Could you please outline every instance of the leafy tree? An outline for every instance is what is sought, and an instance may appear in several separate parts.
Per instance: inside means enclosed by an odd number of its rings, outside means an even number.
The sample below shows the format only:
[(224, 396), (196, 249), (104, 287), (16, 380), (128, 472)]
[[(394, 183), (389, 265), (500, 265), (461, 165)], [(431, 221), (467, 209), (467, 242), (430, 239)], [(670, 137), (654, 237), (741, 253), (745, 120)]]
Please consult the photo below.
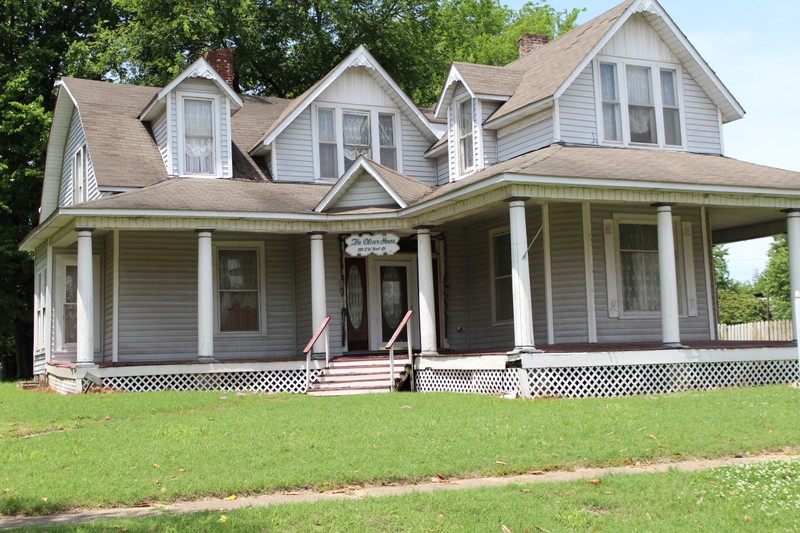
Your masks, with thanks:
[(753, 284), (740, 282), (731, 278), (727, 261), (729, 250), (722, 245), (715, 245), (713, 249), (713, 256), (715, 279), (717, 291), (717, 304), (720, 323), (729, 325), (763, 321), (767, 319), (766, 308), (766, 303), (754, 295), (758, 289)]
[(757, 280), (756, 289), (769, 297), (771, 318), (777, 320), (790, 319), (792, 302), (791, 295), (789, 272), (789, 256), (787, 236), (782, 234), (774, 237), (768, 252), (768, 261), (766, 267)]
[(729, 251), (724, 245), (715, 245), (713, 248), (713, 260), (715, 279), (717, 290), (735, 290), (735, 286), (736, 282), (731, 278), (727, 262)]

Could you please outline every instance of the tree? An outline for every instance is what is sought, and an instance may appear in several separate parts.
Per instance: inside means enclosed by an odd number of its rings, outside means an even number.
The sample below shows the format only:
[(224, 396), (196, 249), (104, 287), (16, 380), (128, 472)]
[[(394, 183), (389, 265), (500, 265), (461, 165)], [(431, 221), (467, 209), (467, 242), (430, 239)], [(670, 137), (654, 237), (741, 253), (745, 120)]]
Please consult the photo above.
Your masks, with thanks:
[(774, 237), (768, 252), (768, 261), (764, 270), (760, 275), (756, 283), (756, 289), (770, 299), (770, 314), (772, 319), (778, 320), (791, 319), (792, 302), (789, 273), (789, 260), (788, 241), (785, 233)]
[(0, 359), (5, 377), (19, 378), (31, 374), (32, 314), (33, 273), (30, 255), (16, 251), (20, 241), (37, 223), (43, 171), (45, 145), (50, 124), (51, 112), (55, 102), (53, 89), (56, 79), (65, 73), (64, 59), (72, 43), (84, 38), (99, 20), (108, 18), (111, 13), (110, 3), (103, 1), (90, 2), (39, 0), (1, 0), (0, 5), (0, 141), (0, 274)]
[(717, 305), (720, 323), (729, 325), (756, 322), (766, 320), (766, 304), (754, 295), (757, 289), (750, 283), (739, 282), (731, 278), (728, 267), (727, 258), (729, 253), (728, 249), (721, 245), (714, 245), (713, 250), (713, 256), (715, 280), (717, 291)]

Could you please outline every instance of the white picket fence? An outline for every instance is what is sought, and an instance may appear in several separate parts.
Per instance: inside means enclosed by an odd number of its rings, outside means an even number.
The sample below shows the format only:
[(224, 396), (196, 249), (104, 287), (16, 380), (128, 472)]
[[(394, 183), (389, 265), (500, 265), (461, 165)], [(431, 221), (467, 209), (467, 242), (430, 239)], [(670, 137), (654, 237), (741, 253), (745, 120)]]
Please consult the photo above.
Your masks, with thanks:
[(734, 325), (718, 324), (718, 340), (743, 341), (766, 341), (770, 340), (781, 341), (791, 341), (794, 337), (792, 330), (792, 324), (791, 320), (782, 320), (778, 321), (766, 321)]

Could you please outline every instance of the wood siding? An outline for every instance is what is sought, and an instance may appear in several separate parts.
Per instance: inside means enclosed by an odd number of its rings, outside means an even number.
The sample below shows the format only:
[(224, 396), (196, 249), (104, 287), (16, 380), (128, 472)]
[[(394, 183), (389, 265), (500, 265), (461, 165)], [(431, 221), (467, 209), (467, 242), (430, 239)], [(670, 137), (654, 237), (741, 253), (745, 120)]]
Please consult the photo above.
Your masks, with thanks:
[(502, 102), (488, 101), (485, 100), (480, 102), (481, 115), (480, 120), (480, 131), (482, 136), (483, 150), (483, 167), (497, 163), (497, 131), (485, 129), (481, 126), (488, 118), (493, 113), (502, 105)]
[(335, 207), (340, 208), (348, 208), (371, 207), (387, 206), (398, 207), (397, 203), (381, 185), (370, 175), (365, 173), (358, 177), (354, 181), (345, 192), (335, 203)]
[(449, 154), (444, 155), (440, 156), (436, 159), (436, 167), (437, 181), (436, 185), (441, 185), (446, 184), (449, 180)]
[[(61, 176), (61, 182), (59, 192), (59, 206), (67, 206), (73, 204), (73, 162), (74, 156), (78, 149), (85, 146), (86, 140), (78, 111), (75, 109), (70, 122), (69, 131), (65, 145)], [(93, 200), (100, 197), (90, 154), (86, 153), (84, 157), (86, 158), (88, 192), (87, 196), (88, 200)]]
[(402, 154), (402, 173), (407, 176), (414, 178), (422, 182), (432, 186), (437, 184), (437, 171), (435, 163), (431, 160), (424, 157), (424, 153), (430, 148), (433, 143), (417, 127), (408, 117), (401, 113), (400, 116), (400, 126)]
[(627, 58), (635, 58), (662, 62), (679, 63), (677, 59), (666, 44), (654, 30), (649, 22), (640, 14), (633, 14), (622, 26), (600, 52), (601, 55), (606, 55)]
[(165, 166), (170, 174), (172, 167), (171, 163), (170, 138), (168, 124), (168, 113), (164, 112), (152, 125), (152, 132)]
[(314, 154), (315, 148), (312, 142), (312, 132), (311, 108), (307, 108), (290, 124), (286, 128), (275, 140), (276, 160), (276, 169), (274, 169), (274, 177), (276, 181), (291, 181), (310, 182), (314, 181)]
[(685, 125), (687, 149), (692, 152), (722, 154), (722, 141), (717, 108), (710, 99), (691, 76), (687, 70), (683, 68), (683, 120)]
[(574, 203), (552, 203), (550, 207), (550, 227), (554, 338), (555, 343), (588, 342), (587, 309), (583, 233), (581, 204)]
[(590, 63), (567, 89), (559, 100), (559, 108), (561, 140), (568, 143), (591, 144), (598, 144), (595, 95), (592, 64)]
[[(614, 214), (620, 214), (651, 217), (655, 223), (655, 209), (645, 206), (593, 204), (591, 213), (594, 262), (595, 302), (598, 342), (630, 342), (631, 340), (656, 342), (662, 340), (661, 321), (660, 315), (647, 317), (609, 317), (606, 264), (603, 227), (603, 220), (613, 218)], [(687, 341), (710, 339), (708, 315), (708, 300), (705, 290), (705, 272), (701, 236), (700, 208), (688, 207), (675, 207), (672, 214), (683, 223), (689, 222), (693, 227), (692, 246), (694, 265), (695, 290), (697, 303), (697, 316), (687, 316), (687, 295), (682, 295), (680, 299), (681, 304), (680, 331), (681, 339)], [(679, 286), (686, 287), (681, 281), (686, 279), (685, 272), (679, 276)], [(678, 261), (677, 266), (679, 271), (683, 270), (683, 261)], [(676, 247), (681, 245), (681, 241), (676, 239)]]
[(551, 113), (536, 115), (528, 122), (523, 122), (521, 126), (513, 126), (499, 130), (497, 139), (498, 163), (549, 145), (553, 142), (553, 119)]

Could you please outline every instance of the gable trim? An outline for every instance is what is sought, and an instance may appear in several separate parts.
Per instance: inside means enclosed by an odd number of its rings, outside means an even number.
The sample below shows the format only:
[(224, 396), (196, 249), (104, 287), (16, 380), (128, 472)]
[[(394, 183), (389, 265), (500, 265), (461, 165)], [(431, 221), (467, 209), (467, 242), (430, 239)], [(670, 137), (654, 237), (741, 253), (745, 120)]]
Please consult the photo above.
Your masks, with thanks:
[(80, 114), (77, 101), (63, 81), (59, 80), (55, 83), (59, 90), (54, 111), (46, 150), (44, 175), (39, 218), (40, 224), (48, 218), (57, 208), (59, 199), (62, 169), (64, 160), (64, 150), (69, 133), (70, 124), (73, 113), (77, 113), (80, 121)]
[(314, 209), (314, 212), (321, 213), (330, 208), (334, 207), (336, 201), (340, 199), (355, 182), (360, 176), (360, 170), (365, 170), (391, 197), (402, 210), (409, 206), (400, 196), (386, 181), (376, 170), (364, 156), (360, 156), (348, 170), (333, 186)]

